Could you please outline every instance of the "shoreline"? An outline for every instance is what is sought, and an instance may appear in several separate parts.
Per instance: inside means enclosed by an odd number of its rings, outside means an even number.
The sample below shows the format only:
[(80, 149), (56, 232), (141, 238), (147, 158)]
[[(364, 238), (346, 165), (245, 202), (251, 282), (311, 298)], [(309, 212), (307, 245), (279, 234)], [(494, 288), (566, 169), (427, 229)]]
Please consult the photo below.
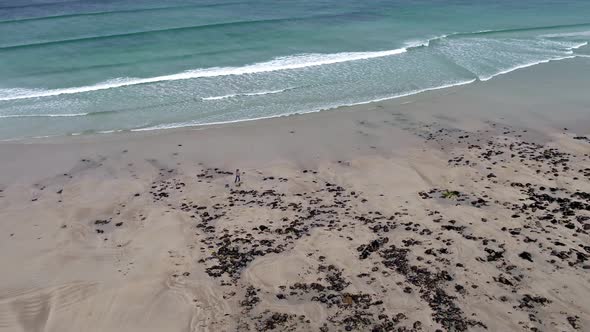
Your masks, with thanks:
[[(586, 92), (590, 68), (567, 60), (513, 72), (496, 80), (363, 105), (301, 115), (187, 129), (65, 137), (36, 141), (1, 143), (0, 198), (0, 260), (0, 331), (250, 331), (436, 331), (582, 331), (590, 328), (590, 289), (587, 276), (590, 258), (590, 101)], [(235, 184), (235, 170), (240, 169), (241, 181)]]
[[(320, 109), (297, 113), (257, 118), (208, 123), (200, 124), (165, 124), (157, 125), (145, 128), (127, 129), (100, 131), (88, 133), (74, 133), (63, 135), (59, 135), (32, 137), (11, 138), (0, 140), (0, 144), (4, 142), (10, 143), (13, 142), (26, 142), (39, 140), (54, 139), (83, 136), (100, 137), (103, 135), (120, 134), (129, 134), (145, 132), (153, 132), (175, 130), (197, 130), (203, 128), (209, 128), (263, 120), (278, 119), (301, 116), (321, 112), (340, 111), (352, 108), (361, 108), (365, 106), (370, 109), (372, 106), (384, 104), (395, 104), (395, 101), (425, 95), (427, 99), (429, 94), (441, 90), (450, 90), (466, 86), (486, 84), (490, 80), (508, 75), (535, 67), (554, 64), (562, 61), (569, 62), (571, 61), (588, 62), (585, 55), (573, 55), (569, 57), (551, 59), (521, 66), (516, 67), (499, 73), (484, 80), (480, 79), (474, 79), (465, 81), (406, 93), (399, 95), (346, 105), (343, 105)], [(587, 43), (581, 45), (576, 48), (587, 46)]]
[[(0, 154), (5, 155), (4, 171), (0, 173), (0, 184), (35, 174), (46, 176), (69, 163), (74, 164), (84, 148), (89, 155), (110, 154), (126, 149), (118, 147), (130, 144), (140, 150), (145, 158), (149, 158), (145, 146), (153, 143), (155, 155), (163, 157), (161, 151), (167, 151), (175, 141), (186, 144), (192, 149), (201, 151), (204, 161), (229, 163), (243, 160), (254, 165), (259, 165), (277, 160), (289, 160), (295, 155), (297, 162), (304, 163), (319, 159), (320, 154), (333, 159), (344, 158), (360, 154), (380, 154), (387, 157), (400, 151), (416, 142), (416, 136), (403, 131), (403, 121), (437, 121), (444, 125), (461, 129), (468, 129), (491, 119), (497, 122), (527, 128), (547, 136), (564, 133), (563, 128), (568, 128), (570, 133), (585, 134), (590, 125), (590, 119), (583, 108), (590, 105), (584, 97), (584, 74), (589, 74), (590, 59), (573, 59), (526, 68), (489, 81), (444, 89), (383, 101), (316, 112), (230, 123), (149, 131), (67, 136), (0, 142)], [(367, 144), (369, 140), (350, 133), (363, 131), (355, 128), (364, 122), (382, 122), (375, 128), (371, 128), (364, 134), (380, 144)], [(43, 165), (25, 162), (37, 159), (44, 160)], [(552, 92), (552, 86), (561, 86), (560, 94)], [(305, 133), (290, 133), (296, 128), (305, 129)], [(270, 142), (264, 137), (275, 137), (278, 141)], [(293, 156), (287, 151), (297, 151)], [(242, 146), (249, 146), (247, 152)], [(335, 136), (344, 137), (342, 141)]]

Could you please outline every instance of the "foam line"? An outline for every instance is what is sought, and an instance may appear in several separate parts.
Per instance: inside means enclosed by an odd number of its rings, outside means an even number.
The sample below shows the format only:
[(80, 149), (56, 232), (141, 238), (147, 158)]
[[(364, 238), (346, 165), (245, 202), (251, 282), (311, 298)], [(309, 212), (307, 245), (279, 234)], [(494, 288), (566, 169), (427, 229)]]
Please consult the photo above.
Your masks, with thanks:
[(318, 66), (390, 56), (401, 54), (406, 52), (408, 48), (401, 48), (391, 50), (371, 52), (349, 52), (329, 54), (305, 54), (294, 56), (281, 57), (273, 60), (240, 67), (216, 67), (204, 69), (198, 69), (170, 75), (159, 76), (148, 78), (120, 78), (88, 86), (46, 90), (8, 89), (0, 89), (0, 101), (56, 96), (66, 94), (74, 94), (122, 87), (143, 84), (156, 83), (160, 82), (212, 77), (236, 75), (246, 75), (286, 70), (299, 69)]
[(72, 117), (85, 116), (91, 114), (89, 113), (69, 113), (64, 114), (18, 114), (0, 115), (0, 118), (16, 118), (35, 117)]
[(237, 97), (244, 96), (257, 96), (264, 95), (281, 93), (290, 90), (292, 90), (292, 88), (290, 89), (284, 89), (278, 90), (266, 91), (247, 93), (242, 93), (223, 95), (219, 96), (205, 97), (201, 99), (204, 101), (220, 100)]

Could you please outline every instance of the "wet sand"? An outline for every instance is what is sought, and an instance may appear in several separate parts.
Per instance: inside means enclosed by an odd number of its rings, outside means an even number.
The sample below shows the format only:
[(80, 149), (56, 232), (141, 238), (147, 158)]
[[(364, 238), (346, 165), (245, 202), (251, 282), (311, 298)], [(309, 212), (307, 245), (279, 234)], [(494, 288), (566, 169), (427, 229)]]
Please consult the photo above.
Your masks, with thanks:
[[(583, 93), (587, 74), (566, 61), (515, 72), (488, 82), (388, 101), (305, 115), (227, 125), (176, 130), (34, 140), (0, 143), (0, 267), (0, 331), (530, 331), (582, 331), (590, 329), (590, 234), (590, 99)], [(234, 184), (234, 169), (242, 170), (240, 185)], [(550, 83), (535, 79), (535, 75), (553, 78)]]

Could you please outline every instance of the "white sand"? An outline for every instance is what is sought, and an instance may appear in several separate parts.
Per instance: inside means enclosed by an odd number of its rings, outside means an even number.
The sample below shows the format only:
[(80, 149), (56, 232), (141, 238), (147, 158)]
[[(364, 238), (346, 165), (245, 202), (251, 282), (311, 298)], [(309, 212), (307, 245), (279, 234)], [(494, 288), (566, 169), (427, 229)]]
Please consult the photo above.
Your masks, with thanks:
[[(536, 112), (511, 93), (527, 71), (476, 87), (452, 89), (394, 101), (308, 115), (191, 130), (80, 137), (0, 144), (2, 167), (0, 173), (0, 331), (233, 331), (237, 330), (358, 331), (436, 330), (505, 331), (519, 330), (566, 331), (590, 329), (589, 236), (590, 176), (590, 141), (578, 137), (589, 137), (590, 100), (585, 95), (525, 96), (530, 105), (545, 105), (543, 97), (562, 106), (563, 118)], [(241, 187), (234, 186), (232, 172), (238, 167), (243, 171)], [(482, 99), (484, 88), (495, 88), (493, 98)], [(567, 84), (571, 77), (554, 75), (556, 84)], [(535, 199), (548, 204), (545, 210), (531, 206)], [(568, 199), (548, 203), (544, 195)], [(532, 262), (518, 255), (529, 252)]]

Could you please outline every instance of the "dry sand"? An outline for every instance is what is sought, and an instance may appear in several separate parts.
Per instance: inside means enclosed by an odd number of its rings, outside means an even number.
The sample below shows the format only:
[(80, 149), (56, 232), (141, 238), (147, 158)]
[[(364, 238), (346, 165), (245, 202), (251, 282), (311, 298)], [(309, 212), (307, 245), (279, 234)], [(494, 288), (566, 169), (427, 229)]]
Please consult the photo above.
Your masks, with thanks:
[[(222, 126), (144, 133), (78, 137), (0, 144), (0, 331), (560, 331), (590, 331), (590, 135), (590, 100), (566, 95), (546, 97), (563, 109), (560, 117), (530, 109), (529, 104), (550, 105), (536, 97), (519, 94), (519, 103), (508, 83), (517, 84), (526, 71), (487, 83), (328, 112)], [(241, 185), (233, 184), (236, 167), (243, 171)], [(556, 84), (567, 85), (571, 78), (555, 76)], [(491, 88), (498, 97), (483, 99)]]

